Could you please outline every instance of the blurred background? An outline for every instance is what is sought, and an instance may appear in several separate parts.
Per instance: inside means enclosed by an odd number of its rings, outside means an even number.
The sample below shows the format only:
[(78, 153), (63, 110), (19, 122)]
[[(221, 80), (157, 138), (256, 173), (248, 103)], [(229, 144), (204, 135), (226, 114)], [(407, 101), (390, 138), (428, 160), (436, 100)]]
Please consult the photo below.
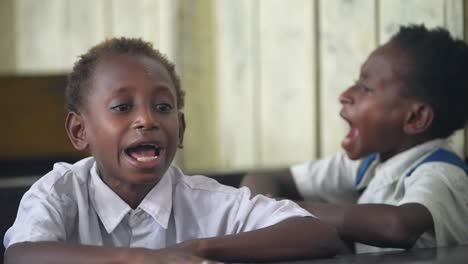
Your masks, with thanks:
[[(401, 24), (422, 23), (429, 27), (442, 26), (459, 38), (468, 39), (468, 0), (111, 0), (0, 0), (0, 151), (0, 204), (2, 211), (0, 222), (0, 238), (15, 219), (18, 204), (23, 194), (37, 178), (51, 170), (53, 163), (59, 161), (76, 161), (85, 155), (73, 150), (64, 130), (64, 90), (67, 75), (78, 56), (106, 38), (115, 36), (138, 37), (151, 42), (175, 63), (187, 94), (185, 111), (187, 122), (185, 148), (179, 152), (176, 161), (187, 173), (201, 173), (215, 177), (223, 183), (237, 186), (243, 171), (251, 169), (283, 167), (292, 163), (323, 157), (340, 150), (340, 143), (349, 128), (339, 115), (338, 95), (358, 78), (359, 68), (370, 52), (389, 38)], [(468, 156), (468, 134), (464, 129), (451, 138), (453, 146), (461, 156)], [(0, 257), (4, 248), (0, 246)]]
[[(183, 150), (178, 154), (177, 162), (187, 173), (201, 173), (243, 171), (254, 168), (282, 167), (293, 163), (325, 156), (340, 150), (340, 142), (348, 130), (347, 124), (339, 117), (338, 95), (358, 78), (359, 68), (371, 51), (397, 31), (400, 24), (423, 23), (429, 27), (441, 26), (447, 28), (458, 38), (468, 38), (468, 1), (455, 0), (140, 0), (0, 0), (0, 110), (2, 114), (0, 137), (0, 178), (41, 175), (50, 170), (54, 161), (74, 161), (84, 156), (72, 149), (64, 130), (64, 91), (66, 76), (79, 55), (106, 38), (116, 36), (139, 37), (151, 42), (175, 63), (187, 95), (185, 111), (188, 126)], [(461, 130), (451, 141), (460, 155), (468, 154), (467, 133)]]

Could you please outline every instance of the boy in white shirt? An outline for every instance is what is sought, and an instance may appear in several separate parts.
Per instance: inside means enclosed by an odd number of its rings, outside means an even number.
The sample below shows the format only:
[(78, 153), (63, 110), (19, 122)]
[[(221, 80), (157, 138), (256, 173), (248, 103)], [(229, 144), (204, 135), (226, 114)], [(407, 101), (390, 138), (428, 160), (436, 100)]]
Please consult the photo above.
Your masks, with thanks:
[(320, 257), (330, 256), (337, 253), (341, 244), (335, 228), (317, 219), (292, 202), (275, 200), (262, 196), (251, 198), (248, 188), (237, 189), (221, 185), (215, 181), (201, 176), (187, 177), (172, 163), (177, 147), (181, 147), (185, 128), (184, 115), (181, 111), (184, 101), (184, 95), (173, 65), (149, 44), (138, 39), (119, 38), (106, 41), (94, 47), (80, 58), (70, 74), (66, 93), (68, 113), (66, 120), (66, 130), (75, 149), (89, 152), (93, 156), (73, 164), (57, 163), (53, 170), (34, 184), (21, 201), (15, 223), (7, 232), (4, 239), (6, 263), (176, 263), (184, 262), (197, 263), (207, 259), (222, 261), (260, 261)]
[(375, 50), (362, 66), (359, 79), (339, 96), (343, 107), (340, 114), (350, 124), (350, 130), (341, 143), (346, 153), (340, 153), (325, 159), (298, 164), (285, 169), (268, 172), (252, 172), (244, 178), (242, 184), (251, 188), (252, 192), (299, 200), (301, 206), (320, 218), (334, 225), (343, 239), (357, 243), (356, 252), (380, 251), (384, 248), (401, 248), (447, 246), (468, 243), (468, 180), (466, 163), (453, 153), (445, 140), (456, 130), (465, 127), (468, 119), (468, 45), (460, 40), (454, 40), (445, 29), (428, 30), (423, 26), (405, 26), (386, 43)]

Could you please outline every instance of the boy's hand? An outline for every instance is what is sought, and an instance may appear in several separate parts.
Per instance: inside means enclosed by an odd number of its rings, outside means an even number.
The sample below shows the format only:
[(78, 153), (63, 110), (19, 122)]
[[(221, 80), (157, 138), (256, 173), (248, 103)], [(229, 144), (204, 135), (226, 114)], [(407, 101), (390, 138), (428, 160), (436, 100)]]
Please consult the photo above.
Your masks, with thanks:
[(136, 254), (135, 258), (128, 263), (149, 264), (175, 264), (182, 263), (205, 264), (215, 264), (219, 262), (211, 261), (197, 256), (192, 253), (184, 248), (173, 247), (169, 248), (157, 250), (143, 250), (142, 254)]

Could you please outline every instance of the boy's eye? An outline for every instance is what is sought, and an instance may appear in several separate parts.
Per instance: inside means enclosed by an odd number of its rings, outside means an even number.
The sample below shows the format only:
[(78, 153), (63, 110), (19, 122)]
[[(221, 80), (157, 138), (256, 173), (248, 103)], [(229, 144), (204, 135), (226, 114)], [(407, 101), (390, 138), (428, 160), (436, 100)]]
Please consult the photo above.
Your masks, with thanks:
[(359, 80), (355, 80), (355, 86), (362, 90), (363, 92), (367, 93), (371, 93), (373, 90), (368, 86), (364, 84), (363, 83), (360, 78)]
[(357, 88), (358, 86), (360, 90), (361, 89), (363, 92), (368, 93), (372, 92), (372, 89), (366, 85), (358, 81), (356, 83)]
[(112, 110), (119, 112), (127, 112), (131, 109), (131, 105), (129, 104), (121, 104), (111, 107)]
[(164, 103), (159, 103), (161, 104), (156, 104), (156, 106), (155, 106), (157, 111), (167, 113), (165, 112), (170, 112), (172, 110), (172, 106), (170, 104)]
[(367, 93), (371, 92), (373, 90), (368, 87), (369, 86), (364, 85), (361, 85), (362, 90)]

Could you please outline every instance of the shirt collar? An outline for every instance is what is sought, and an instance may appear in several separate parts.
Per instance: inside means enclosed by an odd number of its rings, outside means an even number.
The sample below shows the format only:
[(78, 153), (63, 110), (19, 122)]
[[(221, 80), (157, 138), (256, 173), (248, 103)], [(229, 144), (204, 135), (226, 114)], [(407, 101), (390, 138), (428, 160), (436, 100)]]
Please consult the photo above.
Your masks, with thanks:
[(172, 178), (175, 170), (170, 166), (159, 182), (146, 196), (140, 204), (139, 207), (147, 213), (157, 222), (165, 229), (167, 229), (169, 220), (171, 214), (172, 206), (173, 180)]
[(132, 210), (130, 206), (124, 201), (111, 189), (105, 184), (99, 176), (97, 169), (96, 163), (95, 162), (91, 170), (91, 179), (89, 183), (90, 198), (95, 210), (108, 233), (111, 233), (115, 228), (122, 220), (128, 212)]
[[(91, 179), (89, 183), (90, 197), (92, 203), (107, 232), (111, 234), (128, 213), (132, 211), (132, 208), (124, 201), (111, 189), (102, 181), (98, 174), (96, 163), (95, 162), (90, 172), (91, 174)], [(165, 229), (167, 229), (172, 207), (172, 174), (177, 171), (170, 167), (163, 176), (160, 181), (145, 197), (136, 210), (140, 208), (147, 213)]]
[(388, 175), (396, 179), (405, 174), (405, 171), (411, 169), (413, 164), (423, 159), (428, 155), (437, 149), (442, 148), (450, 150), (447, 140), (443, 139), (435, 139), (418, 145), (398, 154), (386, 161), (380, 164), (377, 169), (380, 170), (392, 171)]

